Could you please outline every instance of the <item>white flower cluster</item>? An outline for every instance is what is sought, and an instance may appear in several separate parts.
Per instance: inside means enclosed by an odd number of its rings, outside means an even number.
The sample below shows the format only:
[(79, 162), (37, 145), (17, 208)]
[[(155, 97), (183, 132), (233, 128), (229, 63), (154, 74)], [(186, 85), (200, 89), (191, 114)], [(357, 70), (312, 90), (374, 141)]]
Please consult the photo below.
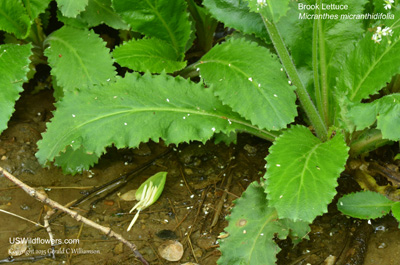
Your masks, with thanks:
[[(262, 6), (266, 6), (267, 4), (266, 5), (266, 0), (257, 0), (257, 5)], [(392, 1), (394, 0), (390, 0), (388, 1)]]
[(373, 34), (372, 39), (375, 43), (380, 43), (381, 39), (382, 41), (382, 36), (392, 36), (393, 32), (393, 31), (390, 27), (386, 27), (382, 29), (382, 27), (377, 27), (376, 32)]
[(392, 4), (394, 4), (394, 0), (385, 0), (384, 3), (384, 8), (387, 10), (392, 8)]

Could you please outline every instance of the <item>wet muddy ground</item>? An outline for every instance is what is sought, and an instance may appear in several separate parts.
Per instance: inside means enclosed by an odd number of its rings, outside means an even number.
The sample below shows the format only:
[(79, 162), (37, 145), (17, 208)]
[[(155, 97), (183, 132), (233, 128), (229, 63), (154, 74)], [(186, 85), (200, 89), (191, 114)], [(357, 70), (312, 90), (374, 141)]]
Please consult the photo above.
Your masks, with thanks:
[[(109, 148), (107, 153), (94, 168), (80, 175), (63, 175), (61, 169), (53, 166), (42, 168), (35, 159), (36, 143), (40, 138), (53, 109), (52, 91), (45, 90), (35, 94), (26, 91), (16, 105), (17, 110), (9, 123), (9, 128), (0, 135), (0, 165), (29, 185), (45, 191), (50, 198), (64, 205), (80, 198), (88, 191), (147, 164), (146, 168), (137, 174), (119, 190), (109, 195), (111, 188), (72, 209), (102, 225), (111, 228), (138, 246), (139, 250), (150, 264), (183, 264), (187, 261), (204, 265), (215, 264), (219, 256), (217, 235), (228, 225), (224, 219), (236, 200), (252, 181), (257, 180), (264, 174), (264, 166), (269, 144), (254, 137), (240, 134), (237, 145), (191, 143), (177, 146), (166, 146), (161, 143), (148, 143), (135, 150), (130, 149), (120, 150)], [(284, 249), (279, 255), (278, 264), (376, 264), (391, 265), (400, 264), (400, 232), (395, 221), (390, 217), (368, 222), (348, 218), (337, 212), (333, 203), (329, 208), (329, 213), (317, 218), (311, 226), (310, 239), (302, 242), (294, 248), (289, 239), (278, 243)], [(127, 248), (117, 241), (66, 216), (56, 216), (50, 224), (56, 239), (72, 239), (68, 243), (59, 245), (55, 260), (47, 258), (35, 262), (39, 264), (141, 264)], [(159, 171), (167, 171), (168, 175), (164, 192), (156, 203), (142, 212), (138, 220), (130, 232), (125, 231), (134, 216), (128, 212), (136, 202), (123, 201), (119, 195), (139, 187), (142, 182)], [(43, 223), (44, 205), (30, 197), (5, 178), (0, 177), (0, 208), (36, 222)], [(18, 238), (48, 239), (48, 233), (39, 227), (15, 217), (0, 213), (0, 260), (8, 258), (8, 250), (12, 242)], [(157, 248), (166, 240), (176, 240), (183, 244), (184, 254), (179, 262), (171, 262), (164, 259), (158, 254)], [(28, 245), (28, 250), (21, 257), (44, 254), (49, 250), (50, 244), (38, 242)], [(357, 184), (348, 176), (343, 176), (339, 183), (348, 190), (357, 189)], [(93, 206), (92, 202), (107, 194)], [(33, 264), (29, 261), (17, 264)], [(169, 150), (167, 154), (159, 156)]]

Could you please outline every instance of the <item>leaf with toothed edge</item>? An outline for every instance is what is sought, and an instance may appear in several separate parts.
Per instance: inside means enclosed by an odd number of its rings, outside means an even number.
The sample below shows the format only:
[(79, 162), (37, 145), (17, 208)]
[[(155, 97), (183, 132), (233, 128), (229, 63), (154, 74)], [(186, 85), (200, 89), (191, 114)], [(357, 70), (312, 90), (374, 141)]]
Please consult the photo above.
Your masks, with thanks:
[(45, 41), (45, 45), (51, 44), (47, 49), (46, 47), (45, 54), (48, 58), (49, 64), (52, 68), (51, 72), (56, 78), (57, 84), (65, 90), (73, 90), (78, 89), (91, 88), (95, 85), (103, 84), (114, 79), (116, 73), (113, 64), (113, 60), (108, 50), (105, 46), (105, 42), (96, 34), (91, 30), (81, 29), (77, 29), (70, 26), (63, 26), (62, 28), (49, 35)]
[(77, 148), (79, 149), (73, 150), (70, 146), (66, 148), (65, 152), (61, 152), (60, 155), (55, 157), (55, 166), (60, 166), (64, 174), (70, 174), (74, 175), (74, 174), (83, 172), (85, 170), (89, 170), (89, 168), (98, 162), (99, 157), (93, 154), (88, 153), (83, 147)]
[(153, 76), (147, 73), (142, 76), (137, 73), (132, 73), (123, 78), (117, 78), (117, 83), (111, 83), (107, 86), (99, 86), (92, 89), (72, 92), (66, 91), (62, 100), (56, 103), (56, 109), (52, 120), (38, 145), (39, 150), (36, 155), (41, 164), (51, 161), (69, 146), (75, 150), (82, 147), (88, 152), (100, 157), (106, 147), (113, 144), (118, 148), (130, 147), (135, 148), (142, 142), (146, 142), (150, 139), (156, 141), (160, 138), (164, 139), (166, 144), (187, 142), (192, 140), (207, 141), (216, 133), (220, 132), (228, 134), (236, 130), (268, 135), (268, 132), (256, 128), (249, 122), (223, 104), (213, 95), (211, 90), (180, 77), (174, 78), (164, 74)]
[(31, 52), (32, 44), (23, 45), (5, 44), (0, 46), (0, 133), (7, 128), (7, 124), (14, 110), (15, 101), (20, 97), (19, 93), (23, 91), (22, 84), (27, 81), (27, 74), (29, 70), (29, 62), (30, 64), (29, 56), (33, 53)]
[(316, 137), (311, 132), (307, 127), (299, 126), (293, 126), (278, 137), (269, 150), (270, 153), (267, 158), (267, 166), (265, 190), (271, 206), (276, 208), (280, 217), (295, 220), (293, 221), (302, 220), (308, 222), (312, 222), (316, 216), (320, 215), (327, 212), (327, 206), (336, 194), (337, 179), (344, 168), (348, 155), (348, 149), (343, 136), (338, 131), (333, 138), (326, 142), (322, 142)]
[(216, 95), (220, 98), (223, 103), (232, 107), (232, 109), (251, 121), (255, 125), (268, 130), (278, 130), (286, 127), (288, 123), (293, 122), (297, 112), (296, 108), (294, 88), (288, 84), (288, 80), (277, 57), (263, 47), (257, 46), (257, 44), (240, 39), (233, 39), (229, 41), (214, 47), (203, 57), (198, 65), (201, 75), (206, 83), (211, 85)]
[(56, 0), (57, 4), (63, 15), (67, 17), (71, 17), (75, 18), (78, 14), (85, 10), (86, 7), (88, 3), (88, 0)]
[(186, 49), (186, 45), (189, 40), (191, 32), (191, 25), (187, 11), (187, 5), (185, 0), (176, 0), (172, 1), (166, 0), (157, 0), (137, 1), (133, 5), (131, 0), (113, 0), (112, 3), (114, 9), (122, 18), (126, 22), (130, 25), (132, 30), (142, 33), (148, 37), (157, 38), (165, 41), (171, 45), (175, 50), (177, 56), (185, 57), (183, 55)]
[(267, 31), (260, 15), (249, 11), (248, 3), (246, 1), (228, 0), (204, 0), (203, 3), (208, 9), (214, 18), (224, 23), (225, 26), (233, 28), (243, 32), (246, 34), (254, 34), (259, 37), (265, 39), (269, 39)]
[(269, 206), (263, 189), (257, 182), (253, 182), (248, 187), (241, 197), (235, 201), (235, 206), (232, 210), (231, 214), (227, 218), (229, 225), (225, 230), (229, 236), (219, 240), (222, 255), (217, 263), (234, 265), (239, 264), (260, 264), (271, 265), (276, 263), (276, 254), (281, 250), (274, 240), (276, 234), (280, 239), (284, 239), (288, 236), (290, 231), (298, 237), (303, 238), (310, 230), (308, 224), (304, 222), (294, 222), (283, 219), (278, 219), (277, 213), (275, 209)]

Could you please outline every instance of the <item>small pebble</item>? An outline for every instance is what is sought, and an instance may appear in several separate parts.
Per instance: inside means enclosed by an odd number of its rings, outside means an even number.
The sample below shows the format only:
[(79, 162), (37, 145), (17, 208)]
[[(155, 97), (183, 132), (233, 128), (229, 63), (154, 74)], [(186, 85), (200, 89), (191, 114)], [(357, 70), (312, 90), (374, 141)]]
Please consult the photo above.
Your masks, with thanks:
[(163, 243), (158, 247), (158, 251), (161, 257), (169, 261), (178, 261), (182, 258), (184, 251), (183, 246), (180, 242), (171, 240), (168, 240)]

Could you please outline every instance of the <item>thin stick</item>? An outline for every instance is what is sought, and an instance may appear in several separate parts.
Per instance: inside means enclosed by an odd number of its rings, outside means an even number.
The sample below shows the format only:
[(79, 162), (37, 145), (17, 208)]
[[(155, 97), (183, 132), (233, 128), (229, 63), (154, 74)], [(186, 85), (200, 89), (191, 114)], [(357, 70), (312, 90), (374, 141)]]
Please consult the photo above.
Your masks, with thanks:
[(29, 222), (36, 225), (41, 227), (44, 228), (44, 226), (39, 223), (35, 222), (23, 217), (13, 213), (0, 209), (0, 212), (6, 213), (7, 214), (21, 219)]
[(52, 209), (48, 210), (44, 218), (44, 223), (45, 227), (50, 239), (52, 252), (51, 253), (53, 259), (55, 259), (55, 242), (53, 234), (51, 230), (51, 228), (49, 222), (49, 218), (56, 212)]
[[(224, 192), (219, 201), (215, 210), (215, 212), (211, 225), (211, 227), (214, 227), (217, 223), (219, 219), (219, 216), (221, 212), (224, 202), (227, 196), (227, 194), (228, 193)], [(229, 173), (229, 175), (227, 183), (225, 187), (225, 191), (228, 191), (230, 187), (232, 180), (232, 174)]]
[(102, 232), (108, 236), (113, 237), (117, 239), (129, 247), (129, 248), (142, 263), (146, 265), (150, 265), (143, 257), (137, 249), (136, 245), (123, 238), (120, 234), (116, 233), (110, 228), (105, 227), (98, 224), (80, 215), (76, 212), (69, 209), (54, 201), (47, 197), (47, 195), (41, 193), (32, 188), (24, 183), (7, 171), (0, 166), (0, 173), (2, 174), (11, 181), (20, 187), (28, 194), (34, 198), (46, 204), (50, 205), (53, 209), (57, 209), (62, 211), (68, 214), (73, 218), (79, 222), (82, 222), (89, 226), (90, 226)]

